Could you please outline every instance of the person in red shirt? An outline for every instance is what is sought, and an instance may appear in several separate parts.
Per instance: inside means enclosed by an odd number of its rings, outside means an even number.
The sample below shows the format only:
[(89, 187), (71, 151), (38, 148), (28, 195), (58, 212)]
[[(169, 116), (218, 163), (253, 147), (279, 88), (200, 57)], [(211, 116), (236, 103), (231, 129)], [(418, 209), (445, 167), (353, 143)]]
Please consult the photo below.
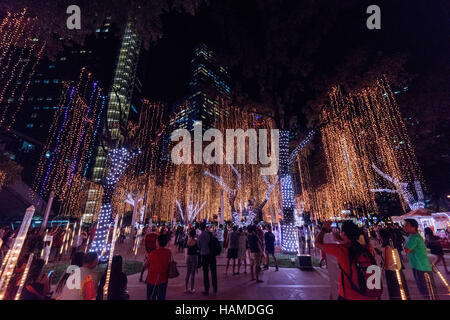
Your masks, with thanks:
[(363, 295), (353, 288), (349, 278), (343, 274), (351, 275), (351, 277), (353, 284), (358, 284), (358, 274), (355, 263), (351, 263), (351, 259), (350, 255), (355, 256), (360, 250), (367, 250), (358, 242), (361, 232), (358, 226), (351, 221), (347, 221), (343, 222), (342, 231), (339, 237), (343, 240), (341, 244), (328, 244), (323, 241), (325, 233), (330, 231), (331, 221), (324, 221), (322, 228), (316, 239), (317, 247), (326, 253), (335, 256), (339, 265), (342, 270), (339, 279), (339, 295), (338, 300), (376, 300), (379, 298), (373, 297), (368, 297)]
[[(147, 253), (145, 257), (144, 262), (147, 261), (148, 256), (152, 251), (156, 249), (157, 245), (156, 245), (158, 237), (158, 235), (156, 232), (157, 229), (156, 226), (152, 226), (151, 232), (147, 234), (146, 235), (144, 241), (146, 252)], [(139, 281), (142, 282), (143, 280), (143, 274), (145, 270), (145, 262), (141, 272)]]
[(147, 280), (146, 278), (147, 288), (147, 300), (165, 300), (168, 281), (169, 267), (170, 262), (172, 258), (172, 254), (170, 250), (165, 247), (168, 241), (166, 236), (160, 235), (157, 240), (158, 240), (159, 248), (155, 249), (149, 254), (146, 262), (144, 266), (144, 270), (148, 269)]

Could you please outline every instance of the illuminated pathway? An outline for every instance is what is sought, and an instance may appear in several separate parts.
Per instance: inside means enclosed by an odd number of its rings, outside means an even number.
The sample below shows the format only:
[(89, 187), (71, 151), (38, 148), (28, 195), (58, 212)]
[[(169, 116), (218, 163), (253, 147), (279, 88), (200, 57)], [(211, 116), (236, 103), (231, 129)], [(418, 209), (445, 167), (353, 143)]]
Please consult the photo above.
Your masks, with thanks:
[[(185, 286), (184, 282), (186, 271), (183, 254), (174, 253), (180, 274), (176, 279), (169, 279), (167, 294), (167, 300), (184, 300), (188, 299), (197, 300), (215, 299), (246, 300), (316, 300), (328, 300), (330, 296), (330, 289), (327, 269), (317, 269), (310, 271), (303, 271), (296, 268), (280, 268), (280, 272), (275, 272), (273, 267), (268, 271), (264, 271), (261, 279), (265, 282), (258, 284), (250, 280), (249, 269), (247, 274), (241, 274), (233, 277), (230, 266), (228, 275), (225, 275), (226, 255), (222, 254), (217, 260), (218, 282), (218, 293), (213, 295), (211, 287), (209, 296), (202, 295), (203, 287), (203, 276), (202, 269), (198, 269), (195, 281), (196, 292), (192, 294), (184, 292)], [(146, 299), (146, 284), (138, 282), (139, 274), (128, 276), (128, 289), (131, 299), (137, 300)], [(411, 296), (414, 300), (423, 300), (416, 287), (411, 271), (408, 265), (405, 271)], [(435, 274), (435, 280), (441, 300), (450, 300), (450, 295), (445, 295), (446, 290), (442, 283)], [(382, 300), (389, 300), (388, 291), (385, 282)], [(170, 248), (172, 252), (176, 252), (172, 244)], [(136, 261), (136, 257), (128, 257), (128, 258)], [(446, 276), (449, 283), (450, 277)]]
[[(247, 274), (242, 274), (242, 266), (241, 269), (241, 274), (233, 276), (231, 270), (230, 266), (228, 275), (225, 275), (225, 267), (226, 263), (225, 254), (218, 258), (218, 293), (213, 295), (211, 287), (209, 297), (200, 293), (203, 291), (203, 277), (202, 268), (198, 269), (198, 273), (196, 274), (195, 285), (196, 292), (192, 294), (184, 292), (186, 269), (184, 261), (184, 256), (180, 254), (174, 254), (180, 274), (176, 279), (169, 279), (167, 294), (167, 300), (182, 299), (204, 300), (207, 299), (226, 299), (239, 300), (243, 299), (270, 300), (280, 299), (307, 300), (312, 300), (317, 299), (321, 300), (329, 298), (329, 283), (325, 276), (316, 271), (302, 271), (296, 268), (281, 268), (277, 273), (273, 267), (268, 271), (264, 271), (261, 279), (265, 282), (257, 284), (255, 281), (250, 280), (251, 277), (247, 266)], [(146, 299), (146, 284), (138, 282), (139, 274), (128, 276), (128, 290), (130, 294), (130, 298), (135, 300)]]

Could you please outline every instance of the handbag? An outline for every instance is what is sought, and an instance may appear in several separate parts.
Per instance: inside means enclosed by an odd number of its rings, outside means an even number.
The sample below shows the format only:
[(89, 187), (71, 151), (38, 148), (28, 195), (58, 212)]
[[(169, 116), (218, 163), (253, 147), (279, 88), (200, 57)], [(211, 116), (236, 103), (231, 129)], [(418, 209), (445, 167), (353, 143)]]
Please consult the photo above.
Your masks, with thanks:
[(175, 278), (179, 276), (179, 273), (177, 267), (177, 263), (174, 261), (173, 256), (171, 253), (171, 261), (169, 263), (169, 267), (168, 278), (170, 279)]

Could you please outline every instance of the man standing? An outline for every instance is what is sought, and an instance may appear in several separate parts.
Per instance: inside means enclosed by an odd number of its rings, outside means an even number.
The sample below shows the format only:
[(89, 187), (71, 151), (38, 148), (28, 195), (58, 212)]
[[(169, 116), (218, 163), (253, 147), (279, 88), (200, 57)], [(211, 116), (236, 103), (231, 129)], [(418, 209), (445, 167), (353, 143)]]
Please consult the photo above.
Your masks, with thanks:
[(233, 226), (233, 231), (229, 236), (229, 245), (227, 255), (227, 261), (226, 270), (225, 274), (227, 274), (231, 258), (233, 261), (233, 275), (234, 275), (238, 274), (235, 272), (236, 260), (238, 256), (239, 242), (239, 233), (236, 231), (238, 230), (237, 226)]
[(157, 239), (160, 248), (154, 250), (149, 254), (146, 262), (144, 265), (144, 270), (148, 269), (146, 284), (147, 282), (147, 300), (165, 300), (168, 282), (169, 268), (170, 262), (172, 258), (172, 254), (170, 250), (166, 246), (169, 241), (167, 237), (163, 235), (159, 235)]
[(259, 274), (261, 269), (260, 264), (261, 266), (261, 257), (263, 253), (262, 247), (260, 242), (256, 234), (256, 226), (252, 225), (248, 227), (248, 242), (250, 253), (250, 262), (251, 276), (252, 276), (251, 280), (255, 280), (256, 276), (256, 282), (259, 283), (264, 282), (259, 279)]
[(416, 220), (412, 219), (405, 219), (405, 230), (409, 235), (408, 239), (405, 245), (405, 251), (408, 255), (409, 262), (418, 288), (420, 292), (426, 299), (431, 300), (437, 299), (435, 294), (436, 290), (431, 266), (427, 254), (426, 246), (424, 240), (418, 232), (418, 224)]
[[(258, 237), (259, 242), (262, 249), (264, 248), (264, 232), (262, 227), (261, 224), (257, 223), (254, 224), (255, 228), (254, 231), (256, 236)], [(264, 263), (263, 259), (260, 259), (260, 269), (262, 266), (261, 264)], [(264, 254), (264, 252), (265, 251), (261, 250), (261, 254)]]
[(264, 269), (268, 270), (269, 268), (269, 256), (272, 256), (274, 260), (276, 267), (276, 271), (279, 271), (277, 260), (274, 254), (275, 246), (275, 236), (272, 232), (272, 230), (271, 225), (267, 225), (267, 231), (264, 235), (265, 251), (266, 256)]
[(216, 236), (219, 242), (220, 242), (221, 248), (223, 248), (224, 235), (224, 231), (223, 226), (222, 224), (219, 224), (219, 228), (216, 231)]
[(209, 245), (211, 240), (212, 234), (206, 230), (206, 223), (202, 222), (200, 226), (201, 233), (198, 239), (198, 245), (200, 249), (201, 261), (203, 270), (204, 290), (203, 294), (208, 296), (210, 287), (209, 278), (209, 269), (211, 269), (211, 277), (213, 289), (213, 293), (217, 293), (217, 278), (216, 257), (211, 254)]

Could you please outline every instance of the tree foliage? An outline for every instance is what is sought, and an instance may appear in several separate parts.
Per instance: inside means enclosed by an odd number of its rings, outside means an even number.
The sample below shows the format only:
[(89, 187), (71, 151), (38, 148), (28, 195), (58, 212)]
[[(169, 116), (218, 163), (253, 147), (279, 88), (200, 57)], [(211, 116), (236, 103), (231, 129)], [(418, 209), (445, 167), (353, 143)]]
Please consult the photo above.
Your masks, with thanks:
[(1, 181), (0, 190), (3, 186), (7, 186), (21, 179), (21, 173), (23, 169), (20, 165), (11, 159), (9, 153), (5, 151), (4, 145), (0, 145), (0, 165)]
[[(2, 0), (0, 4), (0, 16), (4, 16), (9, 11), (18, 11), (26, 8), (30, 16), (37, 17), (41, 32), (38, 36), (40, 40), (47, 42), (47, 54), (52, 57), (65, 45), (70, 45), (74, 43), (83, 44), (86, 36), (92, 33), (104, 22), (107, 17), (111, 17), (111, 23), (124, 28), (126, 22), (131, 19), (137, 32), (143, 40), (144, 45), (148, 48), (151, 42), (158, 39), (162, 36), (162, 16), (173, 11), (184, 12), (194, 15), (198, 7), (206, 0), (44, 0)], [(81, 30), (69, 30), (66, 23), (69, 16), (66, 11), (70, 5), (78, 5), (81, 10)]]

